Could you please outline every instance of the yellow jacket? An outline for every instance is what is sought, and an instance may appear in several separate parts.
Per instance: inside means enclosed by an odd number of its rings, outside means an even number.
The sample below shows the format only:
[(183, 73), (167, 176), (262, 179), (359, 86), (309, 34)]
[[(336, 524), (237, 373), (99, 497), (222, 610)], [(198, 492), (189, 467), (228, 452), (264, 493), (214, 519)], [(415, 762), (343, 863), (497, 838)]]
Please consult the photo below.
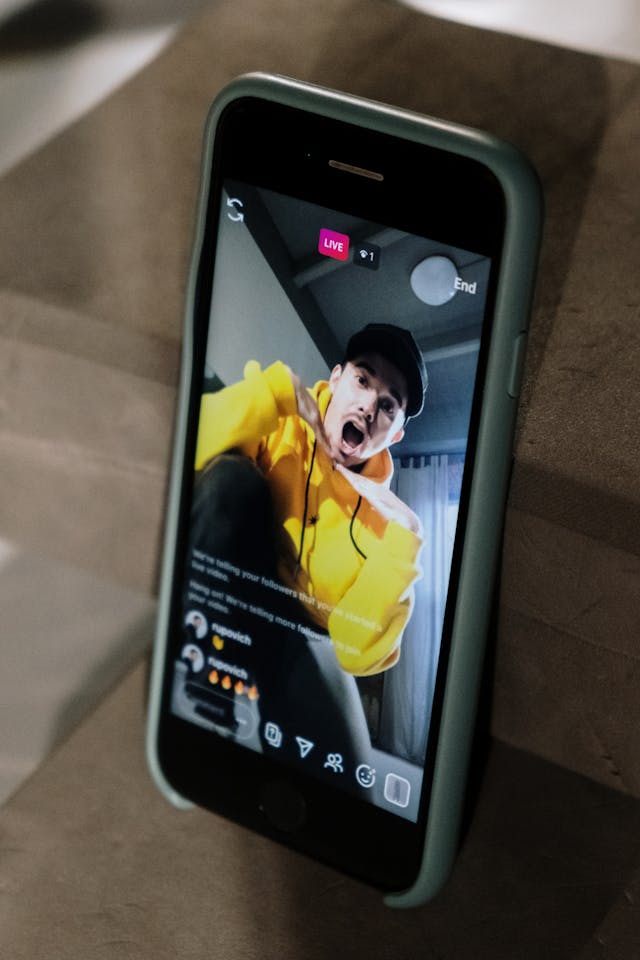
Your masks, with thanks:
[[(417, 559), (422, 543), (418, 536), (394, 521), (386, 521), (365, 499), (361, 500), (349, 482), (336, 470), (319, 444), (313, 457), (314, 435), (308, 423), (298, 416), (292, 381), (283, 363), (277, 362), (262, 371), (254, 360), (245, 365), (245, 380), (202, 397), (195, 467), (200, 471), (212, 457), (236, 447), (255, 460), (270, 484), (278, 527), (281, 531), (279, 575), (283, 584), (296, 591), (312, 619), (330, 633), (340, 665), (349, 673), (365, 676), (386, 670), (399, 659), (402, 633), (413, 609), (413, 583), (420, 575)], [(363, 467), (363, 475), (388, 485), (394, 467), (387, 449), (371, 458)], [(311, 391), (324, 417), (331, 396), (328, 383), (320, 380)], [(303, 535), (306, 496), (306, 525)]]

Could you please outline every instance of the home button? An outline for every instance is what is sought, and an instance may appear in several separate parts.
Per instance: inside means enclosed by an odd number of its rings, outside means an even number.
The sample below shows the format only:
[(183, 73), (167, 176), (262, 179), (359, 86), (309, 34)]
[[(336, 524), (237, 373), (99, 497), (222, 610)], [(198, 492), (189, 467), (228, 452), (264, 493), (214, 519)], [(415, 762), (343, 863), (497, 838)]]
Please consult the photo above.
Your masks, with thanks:
[(304, 799), (300, 792), (289, 784), (283, 781), (276, 780), (266, 783), (261, 789), (259, 807), (271, 825), (284, 832), (293, 832), (301, 828), (307, 820), (307, 807)]

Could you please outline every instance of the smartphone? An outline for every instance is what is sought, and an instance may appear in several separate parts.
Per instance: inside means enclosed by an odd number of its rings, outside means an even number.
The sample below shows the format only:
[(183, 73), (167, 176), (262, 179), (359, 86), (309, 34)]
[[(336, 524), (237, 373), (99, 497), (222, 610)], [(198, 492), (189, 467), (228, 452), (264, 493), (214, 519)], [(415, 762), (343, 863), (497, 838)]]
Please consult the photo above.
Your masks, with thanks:
[(534, 171), (518, 151), (488, 135), (281, 77), (255, 74), (236, 79), (215, 99), (206, 128), (197, 227), (185, 316), (183, 359), (168, 507), (148, 724), (148, 760), (157, 785), (176, 806), (199, 804), (375, 886), (397, 907), (422, 903), (441, 889), (455, 857), (510, 466), (513, 433), (541, 225), (541, 194)]

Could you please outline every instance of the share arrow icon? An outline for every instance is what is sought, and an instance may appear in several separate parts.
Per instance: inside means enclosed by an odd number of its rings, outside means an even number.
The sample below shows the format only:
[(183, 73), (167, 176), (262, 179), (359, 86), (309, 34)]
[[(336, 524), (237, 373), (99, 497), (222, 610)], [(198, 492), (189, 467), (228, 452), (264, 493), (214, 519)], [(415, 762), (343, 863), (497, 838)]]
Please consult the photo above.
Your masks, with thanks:
[(295, 739), (298, 745), (300, 753), (300, 757), (303, 759), (308, 755), (315, 745), (312, 741), (296, 735)]

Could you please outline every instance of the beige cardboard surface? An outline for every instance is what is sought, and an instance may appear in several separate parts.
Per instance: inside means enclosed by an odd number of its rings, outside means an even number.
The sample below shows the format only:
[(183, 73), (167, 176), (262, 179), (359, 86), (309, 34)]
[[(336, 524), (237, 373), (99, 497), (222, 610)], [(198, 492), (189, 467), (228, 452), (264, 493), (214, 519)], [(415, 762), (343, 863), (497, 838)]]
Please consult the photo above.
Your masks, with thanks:
[(85, 315), (5, 292), (0, 295), (0, 357), (2, 410), (0, 424), (0, 459), (2, 463), (0, 526), (3, 535), (52, 557), (115, 580), (128, 587), (148, 591), (155, 578), (166, 474), (167, 445), (173, 419), (176, 353), (152, 337), (126, 328), (116, 329)]
[(0, 543), (0, 609), (3, 615), (0, 636), (0, 806), (16, 788), (85, 717), (148, 647), (155, 620), (155, 603), (149, 597), (73, 567), (44, 559), (5, 542)]
[(640, 557), (512, 507), (507, 517), (495, 675), (493, 727), (506, 742), (534, 751), (570, 769), (587, 774), (613, 787), (640, 795), (636, 732), (640, 727), (640, 663), (638, 659), (637, 625), (640, 618)]
[(343, 957), (625, 960), (640, 953), (638, 802), (621, 791), (640, 791), (640, 760), (637, 754), (639, 489), (638, 200), (640, 72), (638, 68), (447, 24), (377, 0), (331, 0), (303, 12), (293, 0), (221, 0), (189, 27), (160, 59), (104, 104), (0, 182), (0, 532), (39, 553), (150, 593), (154, 590), (202, 126), (208, 102), (222, 83), (246, 69), (274, 69), (471, 124), (517, 141), (539, 166), (547, 197), (547, 228), (528, 359), (505, 545), (493, 709), (493, 731), (512, 743), (623, 789), (615, 791), (499, 743), (493, 745), (475, 810), (451, 883), (433, 905), (404, 914), (385, 910), (377, 893), (203, 811), (177, 813), (156, 793), (144, 768), (143, 731), (146, 671), (142, 664), (0, 811), (0, 953), (14, 960), (90, 958), (310, 958)]
[[(433, 904), (406, 912), (384, 908), (378, 893), (205, 811), (176, 812), (155, 790), (144, 767), (143, 722), (146, 668), (142, 663), (0, 812), (0, 939), (3, 955), (15, 960), (113, 960), (116, 956), (132, 960), (199, 960), (203, 957), (271, 960), (345, 958), (492, 960), (560, 960), (634, 957), (640, 944), (640, 917), (631, 884), (640, 863), (640, 803), (498, 743), (492, 748), (471, 824), (450, 884)], [(628, 953), (609, 949), (617, 930)]]

